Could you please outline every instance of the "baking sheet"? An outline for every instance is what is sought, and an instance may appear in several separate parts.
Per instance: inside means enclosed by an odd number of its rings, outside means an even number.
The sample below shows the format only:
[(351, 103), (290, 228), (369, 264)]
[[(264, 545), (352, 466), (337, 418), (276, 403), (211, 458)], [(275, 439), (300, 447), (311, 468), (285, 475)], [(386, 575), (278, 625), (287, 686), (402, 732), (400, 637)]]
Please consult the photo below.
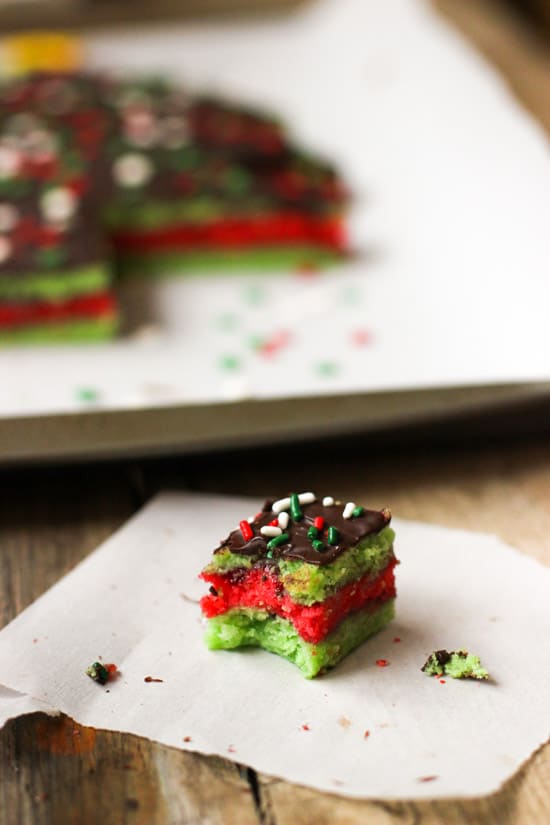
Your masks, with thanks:
[[(205, 649), (198, 600), (207, 587), (196, 577), (221, 536), (259, 506), (258, 500), (172, 493), (158, 497), (109, 540), (0, 632), (0, 722), (32, 710), (63, 711), (84, 725), (134, 733), (181, 749), (218, 755), (272, 775), (325, 791), (361, 798), (471, 797), (495, 791), (549, 735), (550, 715), (547, 686), (550, 675), (550, 650), (542, 641), (550, 631), (550, 570), (491, 536), (394, 519), (397, 536), (397, 619), (325, 676), (308, 682), (291, 663), (263, 651), (215, 652)], [(491, 674), (490, 682), (469, 682), (427, 677), (420, 669), (430, 651), (466, 647), (480, 656)], [(118, 664), (120, 677), (102, 689), (83, 672), (96, 659)]]
[[(78, 413), (212, 406), (215, 432), (223, 430), (223, 404), (251, 400), (273, 401), (323, 397), (545, 381), (549, 378), (550, 329), (546, 318), (550, 287), (546, 272), (550, 246), (546, 223), (550, 205), (550, 163), (546, 140), (529, 116), (515, 103), (496, 74), (420, 0), (322, 0), (284, 18), (240, 24), (203, 23), (138, 34), (98, 34), (87, 38), (91, 65), (161, 72), (184, 77), (192, 84), (274, 108), (286, 117), (298, 141), (338, 161), (357, 196), (350, 221), (356, 260), (319, 275), (290, 272), (167, 279), (131, 284), (124, 301), (136, 323), (127, 338), (99, 346), (26, 348), (0, 351), (0, 418), (7, 420)], [(242, 437), (249, 425), (243, 416)]]

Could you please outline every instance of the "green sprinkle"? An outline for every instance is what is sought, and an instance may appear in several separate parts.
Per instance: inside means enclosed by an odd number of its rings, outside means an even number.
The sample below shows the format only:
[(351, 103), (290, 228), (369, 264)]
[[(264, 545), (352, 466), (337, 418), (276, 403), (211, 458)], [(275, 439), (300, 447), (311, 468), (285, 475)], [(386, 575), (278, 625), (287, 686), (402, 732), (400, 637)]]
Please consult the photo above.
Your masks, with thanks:
[(289, 541), (289, 533), (283, 533), (273, 538), (267, 543), (267, 547), (268, 551), (270, 551), (283, 544)]
[(290, 497), (290, 510), (291, 516), (294, 521), (300, 521), (303, 517), (303, 513), (300, 504), (298, 494), (294, 493)]
[(313, 548), (317, 551), (320, 552), (324, 552), (326, 548), (323, 542), (319, 540), (314, 540), (312, 543)]
[(85, 672), (92, 679), (102, 685), (106, 684), (109, 679), (109, 672), (100, 662), (95, 662), (87, 668)]
[(359, 505), (353, 509), (352, 513), (352, 517), (358, 517), (362, 515), (365, 511), (364, 507), (363, 507)]
[(316, 365), (316, 372), (321, 376), (325, 377), (329, 377), (333, 376), (337, 374), (339, 370), (338, 365), (334, 362), (327, 361), (323, 361)]
[(237, 328), (238, 324), (238, 320), (236, 315), (232, 313), (222, 313), (216, 320), (216, 325), (224, 331), (231, 331)]
[(92, 403), (97, 401), (99, 397), (99, 392), (95, 389), (91, 387), (82, 387), (76, 389), (76, 400), (86, 403)]
[(319, 534), (318, 530), (314, 525), (310, 526), (307, 533), (307, 537), (311, 540), (317, 539)]
[(233, 355), (224, 355), (220, 360), (220, 365), (221, 369), (231, 371), (238, 369), (240, 366), (240, 361), (238, 357)]
[(329, 545), (336, 545), (338, 542), (340, 537), (339, 532), (335, 527), (331, 526), (328, 530), (328, 541)]
[(266, 554), (267, 558), (271, 559), (272, 557), (273, 559), (273, 552), (272, 550), (268, 550), (268, 552)]

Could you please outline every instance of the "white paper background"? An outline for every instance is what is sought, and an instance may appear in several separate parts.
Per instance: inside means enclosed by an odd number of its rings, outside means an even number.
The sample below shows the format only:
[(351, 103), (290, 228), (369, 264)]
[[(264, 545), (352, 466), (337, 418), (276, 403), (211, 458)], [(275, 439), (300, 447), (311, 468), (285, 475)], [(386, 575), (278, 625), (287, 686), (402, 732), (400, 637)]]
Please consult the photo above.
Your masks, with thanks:
[[(264, 772), (316, 788), (357, 797), (415, 798), (439, 796), (471, 796), (493, 792), (548, 736), (550, 728), (549, 678), (550, 571), (490, 536), (397, 520), (398, 616), (393, 624), (324, 677), (308, 682), (293, 665), (264, 651), (210, 652), (203, 646), (199, 606), (194, 602), (206, 589), (196, 577), (221, 535), (258, 505), (257, 501), (169, 493), (158, 498), (0, 633), (0, 683), (23, 696), (0, 690), (0, 722), (34, 707), (29, 695), (49, 707), (62, 710), (83, 724), (139, 734), (173, 746), (224, 756)], [(419, 669), (430, 651), (443, 647), (454, 649), (464, 646), (479, 654), (493, 676), (489, 684), (427, 678)], [(99, 656), (118, 664), (122, 676), (108, 686), (108, 693), (83, 674), (85, 667)], [(164, 679), (163, 683), (144, 683), (146, 675)], [(378, 658), (389, 659), (389, 667), (376, 667)], [(436, 781), (422, 782), (421, 777), (436, 775)]]
[[(101, 346), (0, 352), (0, 416), (83, 409), (79, 388), (95, 390), (97, 407), (110, 408), (376, 390), (548, 379), (550, 346), (548, 262), (550, 258), (550, 159), (544, 134), (509, 95), (501, 79), (420, 0), (321, 0), (295, 14), (266, 22), (198, 24), (124, 35), (121, 31), (89, 38), (91, 64), (181, 75), (192, 84), (272, 107), (286, 116), (296, 138), (339, 162), (357, 198), (351, 219), (353, 241), (368, 257), (309, 281), (289, 273), (174, 280), (147, 287), (154, 325), (148, 336)], [(287, 329), (294, 334), (288, 346), (269, 359), (251, 347), (251, 338), (268, 339)], [(357, 331), (371, 335), (368, 347), (354, 344)], [(239, 364), (230, 374), (220, 366), (228, 356)]]

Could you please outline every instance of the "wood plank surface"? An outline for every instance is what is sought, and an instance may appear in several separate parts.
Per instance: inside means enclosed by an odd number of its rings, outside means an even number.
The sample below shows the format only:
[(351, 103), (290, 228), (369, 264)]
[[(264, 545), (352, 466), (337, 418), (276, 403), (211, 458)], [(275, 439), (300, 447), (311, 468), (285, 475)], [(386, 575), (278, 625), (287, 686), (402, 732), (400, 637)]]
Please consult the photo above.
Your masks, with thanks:
[[(550, 438), (461, 444), (458, 435), (453, 445), (440, 447), (391, 445), (391, 439), (378, 447), (372, 439), (305, 447), (290, 447), (160, 462), (4, 472), (0, 473), (0, 626), (6, 623), (109, 535), (154, 492), (168, 484), (195, 489), (261, 496), (300, 485), (379, 505), (389, 504), (397, 516), (493, 532), (545, 563), (550, 565)], [(550, 821), (550, 745), (543, 747), (501, 791), (485, 799), (393, 803), (353, 801), (304, 789), (241, 769), (223, 760), (187, 754), (131, 736), (83, 728), (65, 717), (51, 718), (35, 714), (10, 722), (0, 734), (0, 825), (187, 825), (191, 823), (285, 825), (443, 825), (544, 825)], [(550, 59), (519, 21), (491, 0), (435, 0), (439, 9), (455, 22), (506, 75), (514, 91), (550, 130)]]

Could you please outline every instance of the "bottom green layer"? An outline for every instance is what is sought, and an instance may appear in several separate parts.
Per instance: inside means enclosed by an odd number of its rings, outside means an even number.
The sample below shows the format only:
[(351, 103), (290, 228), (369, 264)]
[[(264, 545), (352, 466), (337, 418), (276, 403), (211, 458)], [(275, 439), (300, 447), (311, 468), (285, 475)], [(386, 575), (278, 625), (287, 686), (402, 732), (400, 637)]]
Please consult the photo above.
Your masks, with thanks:
[(112, 337), (118, 328), (118, 320), (113, 317), (94, 320), (71, 321), (27, 326), (10, 330), (0, 329), (0, 345), (19, 344), (89, 342), (101, 341)]
[(291, 269), (303, 266), (325, 266), (342, 260), (342, 254), (330, 249), (320, 247), (303, 245), (304, 246), (256, 247), (247, 250), (207, 249), (184, 252), (167, 252), (153, 251), (149, 253), (121, 253), (117, 263), (117, 268), (120, 274), (130, 276), (151, 275), (181, 272), (188, 275), (199, 274), (206, 272), (245, 270), (243, 271)]
[(211, 649), (233, 649), (245, 646), (258, 646), (283, 657), (298, 666), (306, 678), (313, 678), (321, 672), (333, 667), (366, 639), (386, 626), (394, 618), (394, 599), (390, 599), (374, 610), (364, 610), (353, 613), (344, 619), (334, 631), (318, 644), (311, 644), (304, 640), (289, 621), (259, 610), (241, 609), (232, 610), (209, 620), (205, 638), (207, 646)]

